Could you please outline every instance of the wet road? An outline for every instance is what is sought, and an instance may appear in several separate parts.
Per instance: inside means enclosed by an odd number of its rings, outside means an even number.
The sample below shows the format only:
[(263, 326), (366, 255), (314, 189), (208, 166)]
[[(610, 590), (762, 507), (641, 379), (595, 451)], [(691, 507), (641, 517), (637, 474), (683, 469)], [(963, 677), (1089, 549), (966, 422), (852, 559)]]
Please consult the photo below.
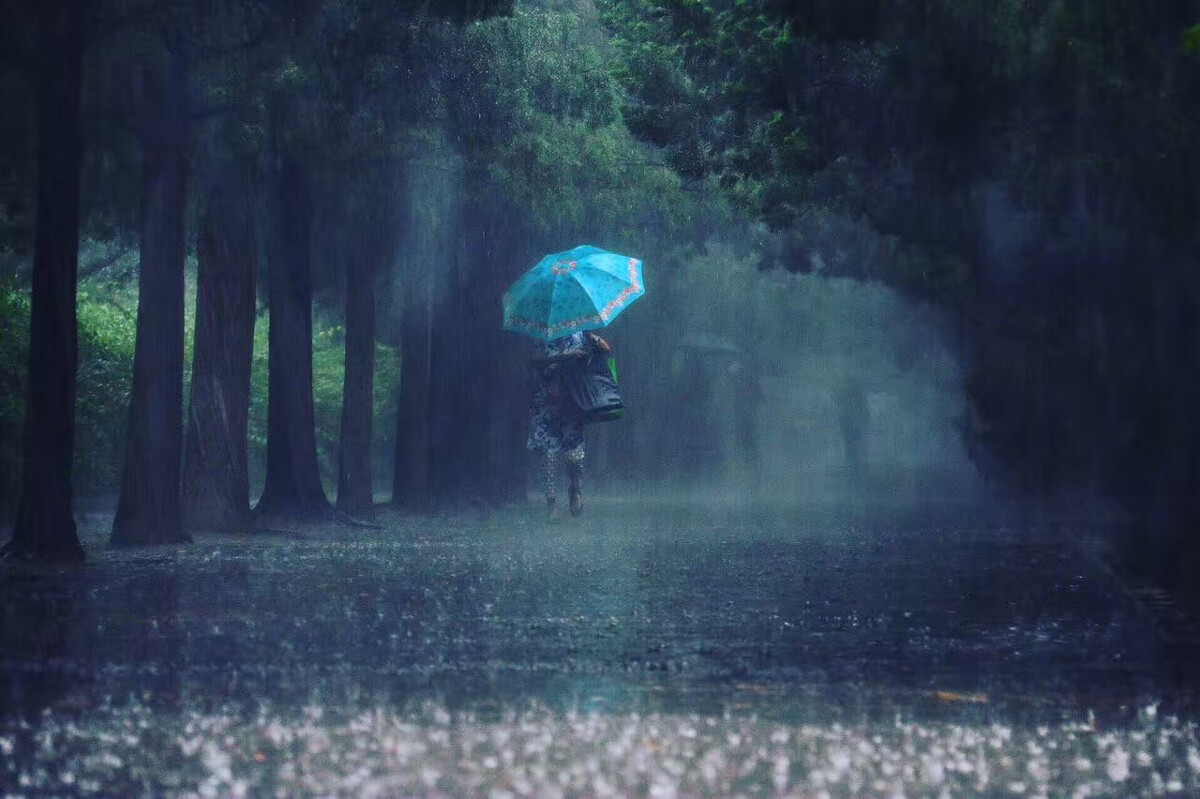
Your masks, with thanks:
[(0, 639), (0, 788), (17, 791), (128, 790), (187, 794), (432, 792), (461, 793), (822, 793), (1054, 792), (1171, 794), (1200, 788), (1190, 671), (1169, 651), (1149, 615), (1067, 535), (1018, 525), (968, 507), (844, 509), (715, 505), (653, 499), (592, 501), (584, 517), (548, 526), (532, 508), (440, 518), (387, 516), (381, 531), (340, 527), (246, 538), (204, 537), (191, 547), (119, 551), (104, 547), (108, 519), (90, 516), (83, 526), (90, 564), (59, 577), (4, 566)]

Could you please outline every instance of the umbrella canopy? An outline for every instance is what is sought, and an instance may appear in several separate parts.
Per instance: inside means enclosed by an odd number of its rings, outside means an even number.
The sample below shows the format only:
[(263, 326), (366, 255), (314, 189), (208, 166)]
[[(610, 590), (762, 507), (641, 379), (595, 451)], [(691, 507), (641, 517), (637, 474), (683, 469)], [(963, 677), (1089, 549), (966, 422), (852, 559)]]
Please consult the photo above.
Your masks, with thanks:
[(638, 259), (605, 251), (591, 245), (582, 245), (567, 251), (548, 255), (513, 284), (503, 297), (504, 329), (521, 333), (539, 340), (548, 341), (581, 331), (604, 327), (614, 318), (644, 293), (642, 262)]

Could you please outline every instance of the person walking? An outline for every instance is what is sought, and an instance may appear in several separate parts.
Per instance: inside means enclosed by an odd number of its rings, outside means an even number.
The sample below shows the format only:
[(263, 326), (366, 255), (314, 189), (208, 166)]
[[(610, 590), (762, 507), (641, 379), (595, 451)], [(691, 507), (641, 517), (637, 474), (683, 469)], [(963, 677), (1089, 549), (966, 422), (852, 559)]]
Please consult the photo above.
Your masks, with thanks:
[(591, 331), (606, 326), (644, 294), (642, 260), (583, 244), (568, 250), (547, 254), (509, 286), (502, 297), (503, 329), (538, 340), (533, 360), (539, 376), (532, 403), (528, 448), (542, 453), (542, 471), (550, 520), (558, 517), (556, 486), (559, 459), (565, 455), (569, 477), (570, 509), (575, 516), (582, 512), (581, 484), (584, 458), (583, 429), (586, 420), (603, 421), (619, 418), (624, 412), (616, 387), (615, 369), (605, 391), (580, 401), (586, 407), (596, 400), (617, 399), (616, 406), (586, 408), (587, 417), (569, 394), (567, 364), (578, 366), (590, 392), (604, 382), (584, 372), (590, 355), (610, 352), (609, 344)]
[(577, 517), (582, 511), (582, 478), (585, 456), (584, 435), (584, 419), (575, 407), (566, 384), (567, 370), (580, 367), (593, 353), (610, 353), (610, 347), (604, 339), (590, 332), (578, 332), (537, 344), (532, 361), (538, 377), (531, 404), (531, 417), (527, 448), (542, 454), (541, 474), (545, 491), (548, 519), (553, 520), (559, 518), (556, 489), (560, 459), (565, 459), (568, 478), (568, 493), (570, 512)]

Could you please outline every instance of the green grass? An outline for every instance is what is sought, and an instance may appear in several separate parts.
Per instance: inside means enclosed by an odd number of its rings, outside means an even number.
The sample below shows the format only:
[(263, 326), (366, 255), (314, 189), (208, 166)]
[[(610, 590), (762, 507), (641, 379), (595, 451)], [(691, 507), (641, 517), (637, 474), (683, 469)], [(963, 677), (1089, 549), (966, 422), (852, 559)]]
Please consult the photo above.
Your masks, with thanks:
[[(135, 276), (109, 280), (101, 276), (82, 281), (78, 289), (79, 353), (75, 466), (74, 478), (77, 498), (112, 497), (119, 489), (136, 335), (137, 290), (135, 269), (118, 271)], [(27, 287), (0, 284), (0, 521), (13, 518), (20, 485), (22, 428), (28, 360), (29, 296)], [(318, 457), (323, 481), (331, 495), (335, 488), (344, 366), (344, 330), (331, 312), (318, 308), (314, 313), (313, 388)], [(383, 345), (376, 345), (374, 460), (377, 484), (386, 483), (391, 467), (397, 402), (399, 366), (397, 352)], [(251, 495), (256, 497), (264, 478), (267, 424), (267, 372), (268, 312), (260, 311), (255, 325), (248, 443), (251, 473)], [(189, 260), (185, 304), (185, 407), (190, 386), (196, 288), (194, 260)]]

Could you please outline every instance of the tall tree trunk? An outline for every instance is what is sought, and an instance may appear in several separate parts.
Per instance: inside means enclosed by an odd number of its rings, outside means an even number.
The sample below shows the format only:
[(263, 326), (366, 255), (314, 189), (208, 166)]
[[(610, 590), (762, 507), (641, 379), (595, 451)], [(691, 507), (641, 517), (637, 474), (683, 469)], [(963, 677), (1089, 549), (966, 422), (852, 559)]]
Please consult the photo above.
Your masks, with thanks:
[(72, 510), (73, 498), (71, 479), (74, 444), (77, 350), (76, 288), (82, 148), (80, 109), (81, 68), (84, 43), (82, 33), (82, 7), (69, 0), (45, 0), (40, 7), (40, 41), (37, 79), (38, 139), (37, 209), (32, 281), (29, 384), (24, 421), (23, 484), (15, 531), (9, 546), (17, 557), (53, 561), (82, 561), (85, 556), (77, 536)]
[(525, 382), (527, 351), (501, 331), (501, 295), (512, 276), (511, 257), (516, 228), (488, 192), (485, 174), (474, 169), (465, 177), (468, 189), (458, 197), (443, 223), (455, 231), (448, 241), (425, 220), (413, 226), (432, 234), (428, 242), (417, 242), (416, 251), (436, 252), (437, 291), (428, 276), (435, 270), (417, 268), (405, 288), (402, 329), (400, 406), (397, 423), (394, 504), (407, 510), (426, 511), (439, 507), (486, 506), (523, 496), (527, 394)]
[(250, 526), (247, 449), (247, 434), (255, 312), (255, 239), (249, 179), (242, 173), (236, 179), (218, 178), (207, 190), (198, 243), (198, 278), (195, 340), (182, 495), (184, 529), (213, 529), (228, 532), (245, 532)]
[(489, 369), (488, 383), (494, 387), (494, 405), (489, 433), (489, 453), (485, 478), (485, 493), (490, 503), (498, 505), (524, 501), (526, 494), (526, 465), (528, 461), (528, 452), (525, 446), (528, 432), (530, 399), (533, 389), (532, 371), (527, 365), (532, 341), (512, 334), (500, 333), (487, 362)]
[(182, 101), (184, 82), (180, 61), (171, 58), (160, 82), (149, 83), (156, 95), (150, 98), (160, 115), (143, 130), (143, 206), (138, 310), (133, 383), (120, 496), (111, 541), (122, 546), (188, 541), (182, 527), (180, 486), (183, 427), (184, 278), (186, 187), (185, 128)]
[[(488, 384), (494, 387), (490, 400), (489, 449), (484, 477), (485, 493), (490, 503), (497, 505), (524, 501), (526, 496), (526, 465), (529, 459), (526, 447), (530, 399), (533, 389), (533, 374), (528, 365), (532, 340), (515, 334), (496, 332), (487, 337), (486, 367)], [(484, 324), (500, 332), (503, 319), (501, 298), (509, 283), (527, 266), (534, 262), (534, 255), (527, 256), (528, 265), (519, 260), (528, 248), (527, 235), (520, 221), (508, 212), (505, 206), (497, 204), (488, 211), (490, 219), (486, 271), (489, 294), (494, 301), (484, 305)]]
[(314, 519), (325, 515), (330, 508), (321, 483), (316, 448), (313, 401), (312, 344), (311, 224), (313, 215), (308, 179), (301, 166), (292, 156), (283, 156), (272, 178), (272, 214), (267, 251), (270, 308), (269, 329), (268, 436), (266, 482), (256, 512), (266, 517), (296, 520)]
[(525, 370), (524, 357), (513, 362), (504, 360), (502, 321), (501, 297), (509, 275), (500, 266), (508, 256), (503, 209), (491, 200), (482, 176), (474, 172), (467, 179), (474, 188), (465, 192), (459, 215), (459, 233), (451, 258), (450, 288), (444, 293), (436, 318), (447, 322), (434, 326), (430, 439), (432, 492), (437, 505), (449, 508), (496, 504), (504, 493), (504, 472), (509, 463), (495, 438), (508, 435), (507, 410), (521, 381), (513, 379)]
[(375, 326), (375, 302), (373, 292), (376, 260), (383, 249), (379, 237), (387, 234), (373, 225), (356, 224), (357, 232), (352, 238), (346, 285), (346, 324), (344, 386), (339, 455), (339, 470), (337, 508), (347, 513), (360, 514), (373, 509), (373, 480), (371, 464)]
[(432, 286), (427, 275), (411, 282), (404, 287), (401, 336), (401, 369), (393, 489), (393, 504), (400, 509), (424, 512), (433, 508), (433, 499), (430, 477), (430, 446), (429, 423), (431, 398)]
[(432, 398), (429, 418), (431, 487), (436, 506), (450, 509), (482, 502), (481, 470), (487, 465), (480, 462), (487, 428), (489, 408), (480, 400), (490, 398), (493, 387), (484, 386), (482, 351), (487, 345), (487, 337), (500, 335), (497, 329), (482, 330), (480, 314), (486, 286), (472, 283), (476, 265), (484, 261), (484, 234), (469, 202), (459, 212), (460, 234), (450, 255), (448, 290), (442, 293), (442, 300), (437, 309), (432, 350)]

